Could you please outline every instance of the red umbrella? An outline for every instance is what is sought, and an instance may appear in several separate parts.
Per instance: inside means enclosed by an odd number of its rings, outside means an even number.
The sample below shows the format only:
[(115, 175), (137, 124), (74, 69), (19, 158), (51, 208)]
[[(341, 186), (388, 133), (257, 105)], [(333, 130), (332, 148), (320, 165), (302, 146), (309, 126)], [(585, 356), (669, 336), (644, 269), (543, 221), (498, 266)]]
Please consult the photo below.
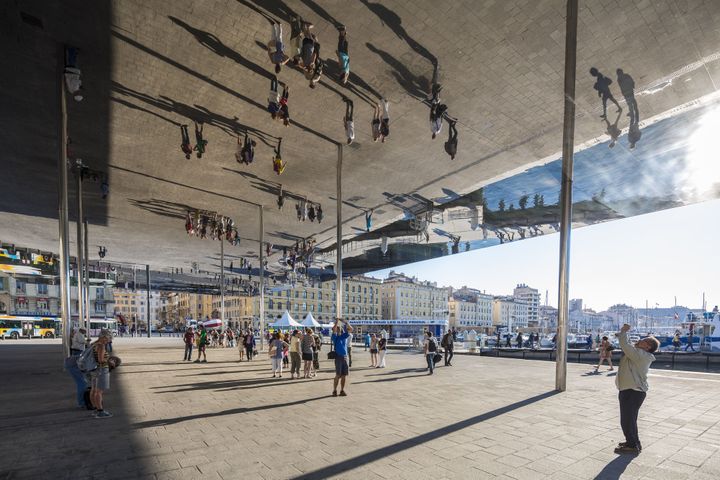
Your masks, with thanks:
[(213, 319), (203, 322), (203, 324), (206, 328), (210, 328), (221, 327), (223, 322), (219, 319)]

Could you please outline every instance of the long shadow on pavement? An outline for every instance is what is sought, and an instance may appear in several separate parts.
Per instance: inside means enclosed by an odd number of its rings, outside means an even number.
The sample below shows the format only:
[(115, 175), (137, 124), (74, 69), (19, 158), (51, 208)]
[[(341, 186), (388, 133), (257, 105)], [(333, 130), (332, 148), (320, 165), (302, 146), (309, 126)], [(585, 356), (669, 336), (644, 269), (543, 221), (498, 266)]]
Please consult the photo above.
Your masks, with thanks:
[(455, 423), (391, 445), (362, 454), (323, 468), (294, 477), (293, 480), (322, 479), (336, 476), (367, 464), (417, 446), (471, 426), (505, 414), (515, 410), (556, 395), (558, 391), (549, 391), (482, 414)]
[(329, 397), (329, 395), (325, 395), (316, 397), (298, 400), (290, 402), (278, 404), (262, 405), (254, 407), (242, 407), (214, 412), (209, 412), (186, 416), (146, 421), (133, 424), (133, 428), (145, 428), (170, 425), (192, 420), (246, 413), (290, 406), (299, 405)]
[(594, 480), (616, 480), (620, 478), (629, 464), (630, 464), (635, 457), (628, 455), (620, 455), (605, 466), (594, 478)]

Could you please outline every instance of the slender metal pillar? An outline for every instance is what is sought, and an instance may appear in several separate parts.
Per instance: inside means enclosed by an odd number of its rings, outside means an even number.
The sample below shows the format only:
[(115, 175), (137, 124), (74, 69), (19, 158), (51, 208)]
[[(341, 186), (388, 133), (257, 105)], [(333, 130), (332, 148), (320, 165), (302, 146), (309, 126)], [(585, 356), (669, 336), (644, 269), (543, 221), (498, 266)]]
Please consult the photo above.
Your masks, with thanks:
[(77, 217), (76, 221), (77, 239), (76, 257), (77, 269), (77, 290), (78, 312), (78, 325), (84, 324), (89, 336), (90, 330), (89, 319), (86, 315), (85, 308), (85, 294), (84, 251), (83, 217), (84, 217), (83, 206), (83, 194), (82, 187), (83, 183), (82, 162), (78, 159), (75, 166), (76, 186), (76, 195)]
[(68, 204), (68, 176), (67, 153), (67, 117), (63, 70), (65, 53), (63, 46), (59, 52), (61, 60), (58, 66), (59, 104), (58, 141), (58, 217), (59, 241), (60, 310), (62, 319), (62, 331), (63, 354), (65, 358), (70, 355), (70, 346), (72, 330), (70, 306), (71, 302), (70, 287), (70, 268)]
[(558, 304), (558, 321), (556, 341), (556, 391), (566, 391), (567, 365), (567, 340), (569, 271), (572, 213), (573, 154), (574, 146), (576, 57), (577, 34), (578, 0), (567, 0), (565, 64), (564, 99), (563, 150), (561, 194), (560, 201), (561, 212), (560, 225), (560, 238)]
[(260, 279), (259, 315), (260, 335), (260, 341), (261, 351), (264, 347), (265, 317), (264, 276), (264, 253), (263, 249), (264, 235), (264, 214), (263, 206), (259, 205), (259, 225), (260, 229), (259, 238), (259, 259), (260, 263), (259, 267)]
[(151, 336), (151, 312), (150, 308), (151, 300), (151, 291), (150, 270), (150, 266), (146, 264), (146, 271), (147, 293), (147, 303), (146, 307), (147, 315), (147, 337), (150, 338)]
[(222, 236), (220, 239), (221, 254), (220, 257), (220, 281), (221, 285), (220, 289), (221, 295), (221, 319), (224, 330), (225, 326), (225, 291), (224, 268), (224, 242)]
[(335, 267), (336, 277), (336, 319), (343, 319), (343, 295), (342, 266), (342, 171), (343, 149), (342, 144), (338, 144), (338, 157), (336, 171), (336, 198), (337, 202), (336, 231), (336, 263)]
[(90, 286), (89, 255), (88, 238), (89, 234), (87, 218), (83, 218), (84, 248), (84, 254), (85, 276), (84, 290), (86, 321), (89, 325), (91, 315), (90, 312)]

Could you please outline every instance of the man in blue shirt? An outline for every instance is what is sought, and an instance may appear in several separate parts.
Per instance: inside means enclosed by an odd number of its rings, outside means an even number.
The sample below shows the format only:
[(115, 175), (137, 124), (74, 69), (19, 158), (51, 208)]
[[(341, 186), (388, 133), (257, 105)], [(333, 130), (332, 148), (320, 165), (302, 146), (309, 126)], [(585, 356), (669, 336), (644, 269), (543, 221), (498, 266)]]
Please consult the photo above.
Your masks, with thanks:
[(346, 379), (349, 372), (348, 361), (348, 349), (347, 342), (350, 334), (353, 330), (352, 326), (348, 323), (341, 320), (337, 319), (332, 329), (331, 342), (335, 352), (335, 366), (336, 374), (334, 378), (334, 383), (332, 396), (338, 396), (337, 390), (338, 382), (340, 382), (340, 396), (347, 396), (344, 390)]

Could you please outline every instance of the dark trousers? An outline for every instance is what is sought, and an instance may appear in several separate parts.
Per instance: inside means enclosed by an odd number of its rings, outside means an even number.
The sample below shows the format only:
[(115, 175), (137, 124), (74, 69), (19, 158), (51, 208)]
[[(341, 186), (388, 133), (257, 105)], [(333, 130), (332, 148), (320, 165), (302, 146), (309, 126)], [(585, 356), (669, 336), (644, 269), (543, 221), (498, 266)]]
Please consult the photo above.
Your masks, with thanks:
[(639, 410), (644, 401), (647, 393), (630, 389), (619, 391), (620, 419), (621, 427), (627, 443), (632, 447), (640, 447), (640, 443), (637, 424)]
[(251, 346), (247, 346), (247, 344), (245, 348), (246, 350), (247, 360), (250, 361), (252, 360), (253, 354), (253, 347)]
[(451, 364), (451, 361), (453, 357), (454, 353), (453, 349), (450, 349), (446, 348), (444, 352), (444, 363), (446, 366)]
[(182, 360), (191, 360), (192, 354), (193, 345), (191, 344), (186, 344), (185, 347), (184, 359)]

